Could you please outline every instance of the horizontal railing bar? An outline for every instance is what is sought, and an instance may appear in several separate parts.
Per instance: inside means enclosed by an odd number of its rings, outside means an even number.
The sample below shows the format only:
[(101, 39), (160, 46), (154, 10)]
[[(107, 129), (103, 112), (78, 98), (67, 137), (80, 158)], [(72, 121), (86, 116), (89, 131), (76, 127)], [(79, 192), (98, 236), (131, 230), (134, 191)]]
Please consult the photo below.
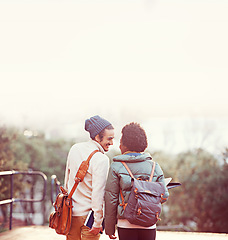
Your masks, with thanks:
[(44, 199), (43, 198), (41, 199), (36, 200), (38, 199), (14, 199), (14, 202), (40, 202)]
[(0, 172), (0, 176), (12, 175), (16, 173), (15, 172), (14, 170), (10, 171), (6, 171)]
[(14, 202), (40, 202), (44, 200), (46, 191), (46, 186), (47, 176), (43, 173), (39, 171), (17, 171), (11, 170), (13, 171), (6, 171), (0, 172), (0, 176), (13, 175), (19, 174), (26, 175), (41, 175), (39, 176), (43, 177), (44, 185), (44, 189), (43, 194), (41, 199), (14, 199)]
[(4, 200), (0, 201), (0, 205), (10, 204), (10, 203), (14, 202), (14, 199), (6, 199), (8, 200)]
[[(13, 203), (16, 202), (42, 202), (45, 198), (46, 193), (47, 177), (45, 174), (39, 171), (35, 171), (31, 170), (27, 171), (18, 171), (13, 170), (9, 171), (4, 171), (0, 172), (0, 177), (3, 176), (10, 176), (11, 181), (10, 188), (11, 195), (11, 199), (8, 199), (0, 201), (0, 205), (10, 204), (10, 209), (9, 224), (9, 228), (11, 231), (12, 227), (12, 215)], [(13, 176), (17, 174), (26, 175), (37, 175), (42, 177), (43, 179), (43, 187), (44, 185), (42, 197), (41, 199), (17, 199), (13, 198)]]
[(10, 171), (6, 171), (0, 172), (0, 176), (14, 175), (18, 174), (27, 175), (40, 175), (46, 180), (47, 180), (47, 176), (43, 173), (39, 171), (17, 171), (14, 170)]

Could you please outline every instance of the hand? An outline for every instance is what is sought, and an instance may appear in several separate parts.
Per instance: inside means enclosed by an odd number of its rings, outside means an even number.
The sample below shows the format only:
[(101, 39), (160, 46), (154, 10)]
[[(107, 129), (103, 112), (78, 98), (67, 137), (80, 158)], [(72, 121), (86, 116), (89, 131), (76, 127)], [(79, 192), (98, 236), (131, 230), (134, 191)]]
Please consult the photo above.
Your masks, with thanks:
[(112, 239), (116, 239), (117, 237), (116, 238), (115, 234), (111, 235), (109, 235), (109, 238)]
[(98, 228), (93, 227), (88, 231), (91, 233), (95, 235), (99, 234), (97, 233), (103, 232), (103, 231), (102, 227)]

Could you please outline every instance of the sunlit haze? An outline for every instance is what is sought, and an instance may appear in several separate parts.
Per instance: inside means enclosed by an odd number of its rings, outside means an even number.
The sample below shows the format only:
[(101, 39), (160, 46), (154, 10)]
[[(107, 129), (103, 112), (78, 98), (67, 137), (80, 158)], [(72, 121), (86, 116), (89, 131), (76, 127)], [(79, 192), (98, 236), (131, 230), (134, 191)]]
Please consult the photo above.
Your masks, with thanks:
[(192, 147), (202, 146), (214, 152), (222, 150), (228, 141), (228, 68), (228, 30), (228, 2), (224, 0), (178, 0), (170, 1), (150, 0), (134, 1), (126, 0), (118, 1), (110, 0), (102, 1), (76, 0), (72, 1), (48, 0), (0, 0), (0, 125), (14, 125), (25, 128), (31, 128), (45, 131), (51, 136), (75, 137), (83, 135), (84, 120), (89, 117), (98, 114), (112, 122), (116, 127), (117, 142), (122, 126), (131, 121), (139, 121), (148, 132), (151, 148), (164, 149), (175, 152)]

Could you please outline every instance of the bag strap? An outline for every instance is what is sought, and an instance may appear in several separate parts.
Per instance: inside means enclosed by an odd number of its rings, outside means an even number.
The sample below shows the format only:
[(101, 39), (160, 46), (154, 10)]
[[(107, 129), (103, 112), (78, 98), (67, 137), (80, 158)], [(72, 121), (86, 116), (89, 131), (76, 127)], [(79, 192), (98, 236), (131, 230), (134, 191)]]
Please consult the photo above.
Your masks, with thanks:
[[(127, 205), (128, 204), (124, 202), (124, 199), (123, 194), (121, 188), (120, 190), (120, 194), (122, 202), (120, 205), (121, 206), (123, 206), (124, 211), (125, 209)], [(132, 178), (134, 179), (134, 177), (132, 173), (129, 168), (125, 162), (121, 161), (121, 162), (124, 166)], [(149, 182), (151, 182), (153, 177), (156, 163), (154, 161), (153, 164), (151, 174), (149, 180)]]
[[(124, 166), (132, 178), (134, 178), (133, 174), (132, 173), (129, 168), (125, 162), (121, 161), (121, 162)], [(155, 166), (155, 162), (153, 162), (153, 164), (151, 174), (149, 180), (149, 182), (151, 182), (154, 174)]]
[(125, 162), (121, 161), (121, 162), (124, 166), (132, 178), (134, 178), (133, 174), (132, 173), (129, 168)]
[(149, 182), (151, 182), (153, 177), (156, 163), (154, 162), (153, 161), (153, 165), (150, 177)]
[(88, 169), (89, 165), (89, 163), (92, 157), (95, 153), (99, 152), (99, 150), (94, 150), (89, 156), (86, 161), (83, 161), (79, 167), (79, 168), (75, 177), (75, 182), (68, 196), (68, 199), (72, 198), (72, 196), (76, 189), (78, 185), (81, 181), (83, 181), (84, 178)]

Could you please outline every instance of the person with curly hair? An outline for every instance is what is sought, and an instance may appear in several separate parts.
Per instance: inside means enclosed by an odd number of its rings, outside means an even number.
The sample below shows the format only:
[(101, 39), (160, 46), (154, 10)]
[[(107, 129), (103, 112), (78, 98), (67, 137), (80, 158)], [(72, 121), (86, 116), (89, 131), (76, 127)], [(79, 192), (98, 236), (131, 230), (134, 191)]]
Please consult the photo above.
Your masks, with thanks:
[[(140, 124), (132, 122), (132, 123), (125, 125), (122, 130), (122, 134), (120, 142), (120, 149), (122, 154), (113, 158), (113, 163), (111, 164), (105, 189), (105, 231), (111, 240), (116, 238), (115, 234), (116, 224), (117, 224), (118, 235), (120, 240), (154, 240), (156, 237), (156, 224), (148, 227), (144, 227), (139, 225), (131, 224), (128, 220), (124, 218), (124, 210), (121, 199), (120, 192), (121, 189), (125, 204), (127, 203), (131, 189), (131, 177), (124, 166), (121, 162), (125, 162), (131, 171), (135, 178), (139, 178), (143, 180), (149, 180), (151, 174), (153, 162), (150, 154), (144, 152), (148, 145), (146, 133)], [(162, 182), (165, 187), (164, 202), (168, 199), (169, 193), (164, 181), (164, 175), (162, 170), (158, 163), (156, 163), (152, 181)]]

